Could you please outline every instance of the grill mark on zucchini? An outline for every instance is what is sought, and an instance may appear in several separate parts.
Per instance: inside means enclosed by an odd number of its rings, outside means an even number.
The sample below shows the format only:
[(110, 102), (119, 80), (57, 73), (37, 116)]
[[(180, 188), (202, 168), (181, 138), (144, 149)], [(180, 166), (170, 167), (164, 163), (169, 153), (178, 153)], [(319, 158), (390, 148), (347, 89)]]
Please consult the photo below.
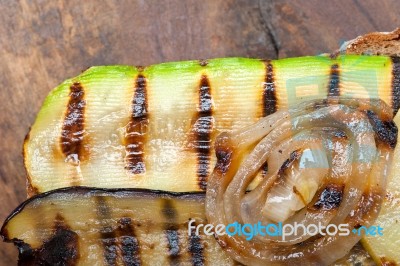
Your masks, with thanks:
[(196, 139), (194, 144), (197, 152), (197, 173), (199, 184), (200, 189), (205, 190), (207, 183), (207, 178), (210, 173), (211, 147), (211, 133), (213, 129), (212, 102), (212, 96), (210, 84), (208, 79), (206, 75), (202, 75), (200, 80), (199, 93), (198, 112), (197, 116), (195, 120), (194, 129), (195, 137)]
[[(265, 81), (265, 85), (263, 91), (263, 109), (262, 111), (263, 117), (267, 116), (277, 111), (277, 100), (275, 88), (274, 79), (273, 67), (271, 61), (272, 60), (266, 60), (268, 61), (264, 62), (266, 69)], [(268, 171), (268, 166), (267, 161), (263, 166), (261, 172), (261, 177), (265, 177)]]
[(398, 111), (400, 107), (400, 58), (398, 57), (393, 57), (391, 58), (392, 62), (392, 106), (394, 114), (395, 116)]
[(141, 74), (139, 74), (136, 79), (135, 84), (135, 89), (133, 98), (132, 103), (132, 112), (131, 119), (127, 126), (126, 133), (126, 156), (125, 160), (126, 162), (125, 169), (127, 169), (129, 173), (136, 174), (142, 174), (146, 172), (146, 169), (144, 159), (144, 149), (145, 135), (147, 130), (148, 122), (148, 104), (147, 97), (146, 78)]
[(74, 82), (70, 87), (69, 101), (68, 101), (66, 114), (63, 122), (60, 141), (62, 153), (66, 156), (67, 161), (75, 164), (79, 164), (82, 159), (82, 144), (84, 136), (85, 131), (84, 126), (84, 114), (86, 105), (84, 88), (82, 86), (79, 82)]
[(334, 64), (331, 66), (330, 75), (328, 86), (328, 97), (336, 97), (340, 96), (340, 89), (339, 85), (340, 81), (340, 71), (339, 66), (338, 64)]
[(270, 59), (264, 62), (266, 70), (265, 80), (264, 84), (265, 84), (263, 91), (263, 112), (262, 112), (264, 117), (269, 115), (277, 111), (277, 99), (275, 86), (274, 81), (274, 73), (273, 66)]
[(179, 265), (180, 259), (180, 245), (178, 229), (176, 223), (177, 215), (178, 215), (177, 211), (173, 205), (172, 200), (168, 199), (163, 199), (162, 204), (162, 215), (166, 218), (167, 222), (165, 228), (165, 234), (168, 244), (168, 252), (169, 256), (168, 257), (170, 261), (170, 265)]

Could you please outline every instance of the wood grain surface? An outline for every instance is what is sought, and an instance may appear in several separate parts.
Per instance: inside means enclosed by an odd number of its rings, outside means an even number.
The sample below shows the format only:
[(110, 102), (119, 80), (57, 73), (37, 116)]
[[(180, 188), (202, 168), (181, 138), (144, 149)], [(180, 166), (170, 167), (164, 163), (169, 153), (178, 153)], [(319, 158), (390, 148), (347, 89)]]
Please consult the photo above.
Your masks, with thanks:
[[(235, 0), (210, 0), (196, 1), (162, 0), (110, 1), (80, 0), (64, 1), (24, 0), (16, 1), (0, 0), (0, 208), (0, 223), (20, 203), (26, 198), (25, 173), (21, 151), (24, 138), (38, 111), (43, 100), (50, 90), (65, 79), (76, 75), (90, 66), (113, 64), (145, 65), (169, 61), (233, 56), (271, 58), (319, 54), (336, 50), (343, 41), (371, 31), (390, 31), (400, 25), (400, 2), (395, 0), (382, 1), (366, 0), (309, 1)], [(0, 265), (17, 265), (17, 250), (10, 244), (0, 243)]]

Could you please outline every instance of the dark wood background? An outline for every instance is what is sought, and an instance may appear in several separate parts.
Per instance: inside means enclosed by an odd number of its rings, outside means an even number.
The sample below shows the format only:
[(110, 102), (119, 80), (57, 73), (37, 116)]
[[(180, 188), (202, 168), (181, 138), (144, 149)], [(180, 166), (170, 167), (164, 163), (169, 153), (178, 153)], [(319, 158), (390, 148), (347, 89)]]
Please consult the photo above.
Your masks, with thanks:
[[(65, 79), (76, 75), (89, 66), (112, 64), (146, 65), (169, 61), (233, 56), (271, 58), (319, 54), (336, 50), (343, 41), (371, 31), (390, 31), (400, 25), (400, 1), (350, 0), (328, 1), (309, 0), (305, 1), (239, 0), (205, 0), (201, 1), (167, 0), (106, 1), (84, 0), (63, 1), (25, 0), (16, 1), (0, 0), (0, 204), (0, 224), (19, 203), (26, 199), (25, 180), (22, 153), (23, 139), (34, 119), (44, 98), (50, 90)], [(11, 244), (0, 243), (0, 265), (16, 265), (17, 251)]]

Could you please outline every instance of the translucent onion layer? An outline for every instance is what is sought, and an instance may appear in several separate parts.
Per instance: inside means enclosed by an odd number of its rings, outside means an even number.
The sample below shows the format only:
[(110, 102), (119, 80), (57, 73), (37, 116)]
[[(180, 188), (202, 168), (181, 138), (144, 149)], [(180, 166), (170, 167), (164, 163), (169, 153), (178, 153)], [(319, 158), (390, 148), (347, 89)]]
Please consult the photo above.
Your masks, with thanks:
[[(279, 111), (262, 119), (254, 125), (244, 129), (228, 133), (222, 133), (217, 139), (215, 147), (218, 161), (214, 171), (208, 182), (206, 201), (206, 214), (210, 223), (227, 225), (236, 222), (241, 224), (274, 223), (311, 225), (348, 224), (349, 229), (372, 225), (379, 213), (381, 203), (385, 193), (386, 180), (397, 138), (397, 128), (393, 121), (392, 110), (384, 102), (377, 100), (332, 98), (304, 103), (292, 109)], [(305, 234), (287, 236), (284, 240), (277, 236), (256, 236), (248, 242), (245, 235), (230, 235), (215, 236), (223, 249), (234, 259), (247, 265), (328, 265), (347, 254), (362, 236), (357, 234), (341, 235), (329, 235), (325, 233), (312, 236)], [(249, 192), (249, 185), (261, 169), (267, 169), (265, 177)]]

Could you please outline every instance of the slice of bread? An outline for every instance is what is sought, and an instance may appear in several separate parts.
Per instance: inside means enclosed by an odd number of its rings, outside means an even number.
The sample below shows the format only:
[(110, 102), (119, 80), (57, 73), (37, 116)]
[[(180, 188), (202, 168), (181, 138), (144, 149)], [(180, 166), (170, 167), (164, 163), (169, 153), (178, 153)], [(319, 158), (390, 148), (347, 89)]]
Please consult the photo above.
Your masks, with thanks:
[(344, 54), (354, 54), (377, 55), (400, 56), (400, 27), (391, 32), (375, 32), (366, 34), (358, 37), (352, 40), (346, 42), (339, 48), (339, 53)]

